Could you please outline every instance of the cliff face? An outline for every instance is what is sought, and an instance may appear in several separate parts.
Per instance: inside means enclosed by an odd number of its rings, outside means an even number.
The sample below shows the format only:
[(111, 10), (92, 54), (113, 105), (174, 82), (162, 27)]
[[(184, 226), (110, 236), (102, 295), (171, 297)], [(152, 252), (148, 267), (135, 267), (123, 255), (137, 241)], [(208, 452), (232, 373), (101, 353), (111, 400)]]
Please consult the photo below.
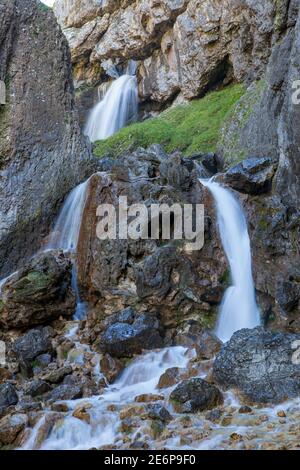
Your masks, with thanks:
[(0, 0), (0, 79), (6, 83), (7, 93), (7, 104), (0, 107), (0, 277), (16, 268), (22, 260), (37, 250), (43, 237), (47, 234), (50, 223), (65, 195), (87, 175), (90, 159), (88, 149), (81, 136), (74, 105), (74, 101), (70, 59), (68, 45), (56, 21), (52, 11), (36, 0)]
[(61, 24), (70, 44), (76, 84), (96, 84), (107, 78), (111, 64), (124, 66), (130, 58), (137, 61), (140, 97), (144, 101), (167, 103), (179, 95), (187, 100), (200, 95), (217, 83), (234, 77), (237, 81), (251, 81), (261, 76), (269, 57), (271, 45), (284, 26), (288, 1), (276, 2), (267, 0), (262, 4), (253, 0), (141, 0), (90, 2), (75, 0), (57, 0), (55, 10), (58, 20)]

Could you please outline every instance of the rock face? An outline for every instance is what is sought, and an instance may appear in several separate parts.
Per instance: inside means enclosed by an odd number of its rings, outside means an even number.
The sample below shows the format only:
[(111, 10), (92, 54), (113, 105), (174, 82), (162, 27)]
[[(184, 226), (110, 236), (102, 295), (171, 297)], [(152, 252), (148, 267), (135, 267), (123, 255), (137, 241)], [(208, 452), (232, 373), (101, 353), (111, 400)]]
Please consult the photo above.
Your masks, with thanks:
[(249, 400), (260, 403), (276, 403), (299, 396), (300, 390), (300, 367), (297, 352), (299, 345), (300, 335), (273, 333), (259, 327), (252, 330), (245, 329), (235, 333), (229, 342), (225, 344), (215, 360), (213, 372), (217, 382), (227, 388), (236, 388)]
[[(207, 323), (213, 326), (217, 307), (215, 299), (208, 295), (214, 289), (223, 292), (226, 286), (227, 263), (220, 243), (215, 220), (215, 213), (210, 195), (199, 182), (197, 172), (193, 162), (184, 159), (178, 154), (169, 157), (157, 145), (146, 151), (142, 149), (133, 154), (127, 155), (113, 162), (110, 175), (102, 173), (95, 175), (90, 181), (86, 205), (83, 217), (78, 249), (78, 276), (79, 282), (95, 306), (89, 320), (98, 321), (131, 305), (137, 313), (149, 312), (159, 318), (162, 327), (173, 327), (193, 317), (203, 325)], [(127, 195), (128, 206), (137, 203), (144, 203), (148, 208), (152, 204), (166, 203), (170, 207), (173, 203), (200, 204), (205, 203), (205, 243), (202, 249), (189, 250), (187, 240), (141, 239), (136, 240), (129, 238), (125, 240), (116, 239), (102, 240), (97, 237), (97, 207), (101, 204), (112, 204), (117, 210), (119, 205), (119, 196)], [(126, 329), (123, 324), (120, 329)]]
[(0, 306), (0, 324), (4, 329), (21, 328), (28, 328), (32, 326), (52, 321), (61, 315), (69, 317), (74, 313), (76, 305), (75, 297), (71, 288), (71, 274), (72, 266), (70, 260), (66, 258), (62, 252), (52, 251), (47, 251), (36, 256), (25, 266), (6, 281), (2, 287), (2, 298)]
[(270, 158), (251, 158), (243, 161), (237, 165), (231, 168), (225, 173), (224, 182), (238, 191), (250, 194), (259, 194), (267, 192), (270, 192), (272, 185), (272, 180), (275, 173), (275, 166)]
[(124, 68), (130, 59), (136, 60), (141, 101), (167, 103), (179, 94), (186, 99), (190, 99), (204, 92), (218, 82), (234, 78), (240, 81), (257, 79), (264, 70), (269, 57), (272, 40), (278, 36), (286, 15), (287, 1), (277, 3), (270, 0), (265, 1), (263, 9), (258, 2), (251, 0), (224, 0), (220, 1), (210, 0), (127, 0), (120, 2), (108, 0), (102, 3), (102, 8), (97, 1), (90, 2), (75, 0), (67, 3), (63, 0), (56, 0), (55, 12), (70, 44), (75, 77), (78, 87), (82, 84), (96, 84), (112, 73), (112, 66), (116, 65)]
[(0, 0), (1, 17), (0, 24), (0, 79), (6, 83), (7, 105), (1, 105), (0, 116), (0, 278), (16, 270), (25, 259), (33, 254), (41, 244), (42, 239), (48, 232), (50, 224), (58, 210), (60, 203), (67, 193), (90, 172), (90, 160), (88, 148), (80, 133), (74, 102), (69, 50), (67, 42), (58, 26), (52, 11), (36, 0)]
[(170, 396), (170, 400), (174, 405), (176, 411), (184, 413), (193, 413), (211, 409), (223, 403), (223, 398), (221, 393), (217, 387), (199, 378), (191, 378), (193, 379), (186, 380), (180, 383), (173, 391)]

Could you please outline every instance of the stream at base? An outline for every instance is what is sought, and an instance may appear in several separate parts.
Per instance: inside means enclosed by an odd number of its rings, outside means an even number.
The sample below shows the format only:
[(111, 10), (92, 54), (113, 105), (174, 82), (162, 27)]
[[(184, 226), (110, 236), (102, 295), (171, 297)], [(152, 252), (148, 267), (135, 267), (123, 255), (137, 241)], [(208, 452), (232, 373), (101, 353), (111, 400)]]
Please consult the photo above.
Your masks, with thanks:
[[(224, 404), (213, 410), (194, 414), (177, 414), (169, 402), (169, 396), (174, 387), (159, 389), (157, 387), (160, 376), (170, 367), (177, 367), (187, 370), (197, 370), (196, 376), (205, 378), (211, 369), (212, 361), (197, 362), (194, 350), (178, 346), (148, 352), (132, 360), (115, 382), (99, 391), (98, 395), (77, 400), (60, 401), (55, 404), (65, 407), (63, 412), (53, 411), (49, 408), (37, 413), (34, 427), (27, 429), (26, 438), (21, 445), (22, 450), (38, 449), (43, 450), (129, 449), (138, 448), (181, 450), (237, 449), (299, 449), (300, 421), (300, 398), (273, 407), (255, 406), (243, 410), (237, 396), (231, 391), (224, 392)], [(78, 333), (80, 322), (69, 322), (66, 327), (65, 337), (72, 339), (78, 352), (76, 361), (85, 363), (85, 355), (94, 354), (95, 364), (93, 373), (99, 382), (103, 377), (98, 367), (99, 355), (92, 352), (88, 346), (80, 343)], [(164, 406), (173, 418), (164, 424), (163, 429), (156, 429), (155, 421), (149, 417), (148, 406)], [(83, 412), (82, 417), (74, 416), (78, 411)]]

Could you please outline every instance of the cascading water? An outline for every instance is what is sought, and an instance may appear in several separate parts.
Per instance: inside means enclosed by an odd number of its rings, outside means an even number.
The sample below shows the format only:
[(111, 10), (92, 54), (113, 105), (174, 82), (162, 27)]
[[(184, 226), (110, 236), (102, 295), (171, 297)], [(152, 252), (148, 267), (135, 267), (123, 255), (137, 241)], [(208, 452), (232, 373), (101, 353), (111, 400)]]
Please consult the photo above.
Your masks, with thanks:
[(135, 76), (129, 75), (123, 75), (113, 82), (103, 99), (92, 110), (85, 128), (84, 132), (89, 138), (91, 142), (108, 138), (109, 137), (129, 123), (137, 120), (138, 108), (138, 95), (137, 80)]
[[(53, 427), (40, 448), (42, 450), (81, 450), (113, 444), (122, 435), (119, 430), (121, 422), (118, 411), (118, 407), (134, 402), (135, 397), (142, 394), (157, 393), (157, 386), (160, 376), (169, 368), (174, 367), (185, 368), (193, 356), (186, 348), (179, 346), (148, 353), (134, 360), (124, 371), (120, 377), (114, 384), (107, 387), (101, 396), (64, 402), (68, 405), (69, 411), (63, 420), (59, 420)], [(90, 419), (89, 424), (73, 417), (73, 412), (80, 403), (88, 404)], [(23, 445), (23, 449), (34, 449), (37, 445), (39, 429), (45, 421), (41, 419), (35, 426), (27, 442)]]
[(227, 289), (222, 302), (221, 309), (216, 331), (217, 336), (224, 342), (228, 341), (234, 332), (244, 328), (254, 328), (260, 324), (260, 313), (256, 302), (254, 284), (252, 274), (251, 252), (250, 241), (248, 232), (246, 219), (241, 206), (230, 190), (227, 189), (212, 181), (205, 181), (201, 180), (201, 183), (209, 189), (215, 199), (217, 210), (218, 222), (221, 239), (230, 266), (232, 282), (232, 286)]

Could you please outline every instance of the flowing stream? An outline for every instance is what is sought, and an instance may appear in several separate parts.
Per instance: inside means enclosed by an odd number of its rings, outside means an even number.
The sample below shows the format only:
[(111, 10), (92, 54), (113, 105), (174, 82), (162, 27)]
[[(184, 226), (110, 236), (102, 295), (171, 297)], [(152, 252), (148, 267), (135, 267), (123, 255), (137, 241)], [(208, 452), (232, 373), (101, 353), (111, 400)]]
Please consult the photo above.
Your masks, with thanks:
[(113, 81), (104, 97), (94, 108), (91, 112), (85, 128), (84, 132), (89, 138), (91, 142), (108, 138), (116, 132), (128, 124), (137, 120), (138, 108), (138, 95), (137, 80), (135, 76), (126, 74)]
[(260, 324), (260, 313), (256, 302), (254, 285), (252, 273), (251, 250), (247, 224), (243, 210), (240, 204), (231, 191), (212, 181), (201, 181), (201, 183), (207, 187), (213, 195), (216, 205), (219, 229), (222, 242), (230, 267), (232, 284), (225, 293), (222, 303), (216, 331), (217, 336), (224, 342), (229, 341), (233, 333), (243, 328), (254, 328)]

